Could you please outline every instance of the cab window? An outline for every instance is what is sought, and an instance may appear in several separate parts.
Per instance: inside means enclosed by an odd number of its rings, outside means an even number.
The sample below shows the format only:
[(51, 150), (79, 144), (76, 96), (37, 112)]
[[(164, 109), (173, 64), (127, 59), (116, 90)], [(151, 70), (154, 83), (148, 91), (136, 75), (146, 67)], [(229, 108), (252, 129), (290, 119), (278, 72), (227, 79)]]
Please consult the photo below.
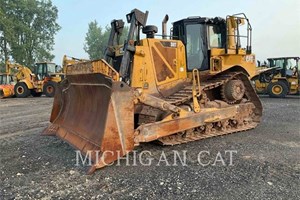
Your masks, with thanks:
[(222, 48), (222, 35), (220, 29), (220, 27), (215, 25), (212, 25), (208, 26), (209, 43), (210, 47), (213, 48)]
[(284, 60), (280, 59), (282, 60), (275, 60), (274, 65), (272, 66), (271, 64), (271, 67), (276, 66), (277, 67), (283, 68), (284, 64)]
[(287, 67), (286, 65), (287, 69), (291, 69), (295, 67), (297, 68), (297, 63), (295, 59), (288, 59), (287, 62)]
[(51, 73), (56, 73), (56, 65), (53, 63), (49, 63), (47, 64), (48, 66), (48, 74)]
[(43, 64), (36, 64), (36, 70), (37, 68), (36, 74), (43, 74), (44, 73), (43, 70)]
[(205, 46), (206, 42), (205, 39), (204, 30), (205, 26), (201, 24), (190, 24), (186, 25), (186, 48), (188, 71), (195, 69), (203, 69), (203, 67), (207, 67), (207, 63), (205, 62), (207, 55), (205, 54), (207, 54)]

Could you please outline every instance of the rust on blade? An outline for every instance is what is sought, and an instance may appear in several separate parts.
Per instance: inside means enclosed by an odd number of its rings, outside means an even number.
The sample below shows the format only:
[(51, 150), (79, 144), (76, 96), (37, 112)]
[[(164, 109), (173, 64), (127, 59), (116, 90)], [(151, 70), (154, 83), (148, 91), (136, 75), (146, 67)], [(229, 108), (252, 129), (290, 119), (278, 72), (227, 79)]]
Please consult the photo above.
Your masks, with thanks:
[(70, 75), (85, 74), (89, 74), (93, 73), (98, 74), (102, 74), (111, 78), (112, 80), (117, 81), (119, 80), (119, 73), (113, 68), (103, 59), (99, 59), (99, 60), (88, 61), (75, 63), (72, 65), (68, 65), (66, 69), (66, 73)]
[(51, 136), (55, 136), (59, 128), (60, 127), (54, 124), (50, 124), (47, 129), (44, 130), (42, 134), (43, 135)]
[[(91, 153), (91, 158), (94, 163), (93, 168), (100, 168), (118, 159), (118, 156), (122, 156), (133, 149), (134, 145), (133, 137), (134, 127), (134, 114), (133, 93), (130, 87), (122, 82), (112, 80), (111, 78), (99, 73), (90, 73), (92, 74), (69, 75), (64, 83), (60, 86), (54, 99), (53, 108), (51, 115), (51, 120), (52, 124), (44, 130), (44, 135), (55, 135), (66, 141), (81, 152), (82, 154)], [(111, 153), (102, 153), (107, 151)]]

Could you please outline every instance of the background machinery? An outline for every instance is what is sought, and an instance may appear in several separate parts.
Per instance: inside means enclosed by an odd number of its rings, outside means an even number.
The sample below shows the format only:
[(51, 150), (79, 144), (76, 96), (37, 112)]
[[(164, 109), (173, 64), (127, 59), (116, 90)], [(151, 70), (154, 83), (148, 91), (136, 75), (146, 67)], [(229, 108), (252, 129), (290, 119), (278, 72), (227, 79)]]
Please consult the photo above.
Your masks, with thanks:
[(51, 64), (53, 68), (53, 63), (39, 63), (39, 65), (43, 64), (43, 67), (41, 67), (37, 66), (38, 69), (43, 69), (44, 71), (39, 75), (41, 76), (43, 81), (44, 81), (43, 88), (43, 93), (48, 97), (53, 97), (55, 93), (57, 86), (57, 84), (61, 82), (64, 79), (65, 75), (66, 66), (72, 64), (74, 64), (78, 62), (87, 61), (84, 59), (80, 59), (64, 55), (63, 59), (62, 66), (60, 69), (59, 66), (55, 65), (55, 72), (47, 70), (49, 66), (49, 64)]
[(14, 88), (15, 82), (14, 77), (11, 72), (11, 68), (12, 68), (16, 65), (14, 64), (13, 64), (8, 61), (6, 61), (5, 66), (5, 73), (0, 73), (0, 98), (5, 98), (14, 96)]
[[(167, 16), (163, 22), (162, 39), (154, 38), (158, 27), (146, 25), (148, 13), (135, 9), (126, 16), (127, 21), (130, 25), (128, 37), (124, 45), (120, 62), (112, 62), (111, 66), (106, 60), (98, 60), (82, 62), (66, 66), (66, 79), (59, 84), (58, 91), (55, 96), (50, 120), (52, 124), (42, 133), (46, 135), (55, 135), (68, 142), (84, 154), (90, 154), (93, 164), (89, 172), (113, 162), (121, 156), (125, 155), (142, 142), (158, 141), (165, 145), (173, 145), (246, 130), (254, 128), (259, 124), (262, 113), (262, 105), (249, 80), (256, 72), (255, 56), (251, 53), (251, 26), (247, 17), (243, 14), (228, 16), (224, 19), (218, 17), (214, 18), (196, 17), (183, 19), (173, 23), (172, 35), (167, 38), (166, 27)], [(239, 35), (242, 24), (245, 28), (246, 36)], [(140, 30), (146, 35), (146, 39), (140, 39)], [(242, 38), (245, 38), (246, 46), (242, 45)], [(110, 54), (110, 58), (114, 60), (114, 56)]]
[(34, 69), (34, 73), (27, 67), (20, 65), (16, 66), (18, 71), (16, 74), (17, 83), (15, 86), (15, 93), (16, 97), (23, 98), (31, 95), (35, 97), (38, 97), (44, 94), (48, 97), (53, 97), (55, 93), (58, 83), (62, 81), (65, 75), (65, 70), (67, 65), (76, 63), (85, 60), (66, 56), (63, 57), (62, 69), (54, 63), (46, 62), (39, 62), (35, 64)]
[[(6, 61), (6, 73), (2, 75), (2, 80), (4, 84), (2, 87), (3, 87), (2, 91), (3, 97), (11, 97), (15, 95), (15, 96), (20, 97), (19, 95), (25, 92), (23, 85), (30, 84), (31, 84), (32, 80), (32, 76), (34, 76), (29, 68), (20, 64), (16, 63), (12, 63), (8, 61)], [(17, 72), (12, 72), (12, 71), (16, 71)], [(23, 83), (18, 83), (21, 82)]]
[(268, 58), (268, 63), (264, 68), (271, 69), (261, 74), (255, 79), (255, 87), (257, 92), (263, 94), (267, 94), (271, 97), (284, 97), (289, 94), (299, 94), (300, 88), (300, 79), (299, 72), (300, 68), (299, 61), (299, 57), (281, 57), (279, 58)]
[(58, 69), (58, 67), (55, 63), (43, 62), (38, 62), (40, 63), (36, 63), (35, 66), (34, 71), (37, 78), (37, 81), (42, 81), (42, 93), (46, 95), (48, 97), (52, 97), (54, 96), (57, 85), (57, 83), (61, 82), (64, 76), (63, 72), (59, 71), (62, 69)]
[(64, 54), (62, 63), (62, 67), (59, 71), (63, 76), (63, 78), (66, 73), (66, 68), (69, 64), (70, 65), (80, 62), (89, 61), (86, 59), (81, 59), (65, 55)]
[(0, 98), (12, 97), (14, 94), (14, 84), (13, 75), (5, 73), (0, 73)]
[[(50, 97), (55, 95), (54, 94), (56, 85), (55, 86), (56, 82), (62, 81), (61, 80), (61, 76), (56, 74), (56, 66), (54, 63), (40, 62), (41, 63), (36, 63), (34, 67), (34, 73), (27, 67), (20, 65), (16, 67), (18, 71), (15, 75), (17, 80), (14, 90), (16, 97), (20, 98), (24, 98), (29, 96), (30, 95), (35, 96), (33, 97), (38, 97), (45, 93), (45, 95)], [(52, 85), (50, 86), (47, 85)]]

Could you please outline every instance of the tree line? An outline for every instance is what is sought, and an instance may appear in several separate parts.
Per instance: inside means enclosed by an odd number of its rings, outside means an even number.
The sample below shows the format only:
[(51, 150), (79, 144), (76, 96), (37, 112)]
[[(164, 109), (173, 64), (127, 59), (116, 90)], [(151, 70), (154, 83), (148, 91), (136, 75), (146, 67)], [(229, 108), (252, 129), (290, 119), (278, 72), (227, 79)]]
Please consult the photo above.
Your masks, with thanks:
[(0, 59), (2, 63), (9, 59), (21, 64), (28, 66), (32, 66), (37, 61), (51, 61), (55, 56), (50, 52), (53, 50), (55, 34), (61, 29), (57, 22), (58, 14), (58, 8), (52, 4), (51, 0), (0, 0), (0, 50), (1, 54)]
[[(94, 20), (88, 24), (88, 30), (86, 34), (84, 48), (85, 52), (89, 55), (89, 57), (91, 60), (103, 58), (105, 49), (106, 49), (110, 34), (111, 28), (112, 27), (108, 26), (108, 25), (104, 28), (101, 27), (96, 20)], [(129, 28), (126, 25), (123, 29), (123, 32), (120, 38), (121, 45), (124, 42), (127, 36)]]
[[(31, 67), (38, 61), (50, 61), (54, 59), (54, 56), (51, 52), (55, 44), (54, 39), (55, 35), (61, 28), (57, 22), (58, 16), (58, 10), (56, 6), (52, 4), (52, 0), (0, 0), (0, 71), (5, 71), (4, 64), (6, 60), (13, 60), (13, 61), (26, 66)], [(111, 27), (107, 25), (106, 27), (102, 28), (95, 19), (88, 24), (88, 30), (86, 34), (84, 46), (83, 48), (88, 55), (90, 59), (97, 59), (102, 58), (109, 38)], [(128, 32), (128, 27), (124, 27), (120, 42), (124, 42)]]

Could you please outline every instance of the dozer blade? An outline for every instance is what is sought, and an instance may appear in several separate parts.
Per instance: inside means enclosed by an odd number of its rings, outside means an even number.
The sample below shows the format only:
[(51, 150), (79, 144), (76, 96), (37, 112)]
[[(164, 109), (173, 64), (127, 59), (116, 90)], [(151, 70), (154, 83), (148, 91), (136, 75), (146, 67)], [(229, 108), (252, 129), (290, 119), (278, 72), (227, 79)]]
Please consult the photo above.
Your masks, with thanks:
[(90, 154), (93, 162), (90, 172), (102, 167), (118, 159), (118, 157), (123, 156), (134, 148), (134, 112), (133, 93), (130, 87), (123, 82), (115, 81), (105, 75), (98, 73), (93, 73), (89, 74), (70, 75), (61, 83), (55, 96), (53, 107), (50, 120), (52, 124), (44, 130), (43, 135), (55, 135), (66, 141), (79, 150), (83, 155)]

